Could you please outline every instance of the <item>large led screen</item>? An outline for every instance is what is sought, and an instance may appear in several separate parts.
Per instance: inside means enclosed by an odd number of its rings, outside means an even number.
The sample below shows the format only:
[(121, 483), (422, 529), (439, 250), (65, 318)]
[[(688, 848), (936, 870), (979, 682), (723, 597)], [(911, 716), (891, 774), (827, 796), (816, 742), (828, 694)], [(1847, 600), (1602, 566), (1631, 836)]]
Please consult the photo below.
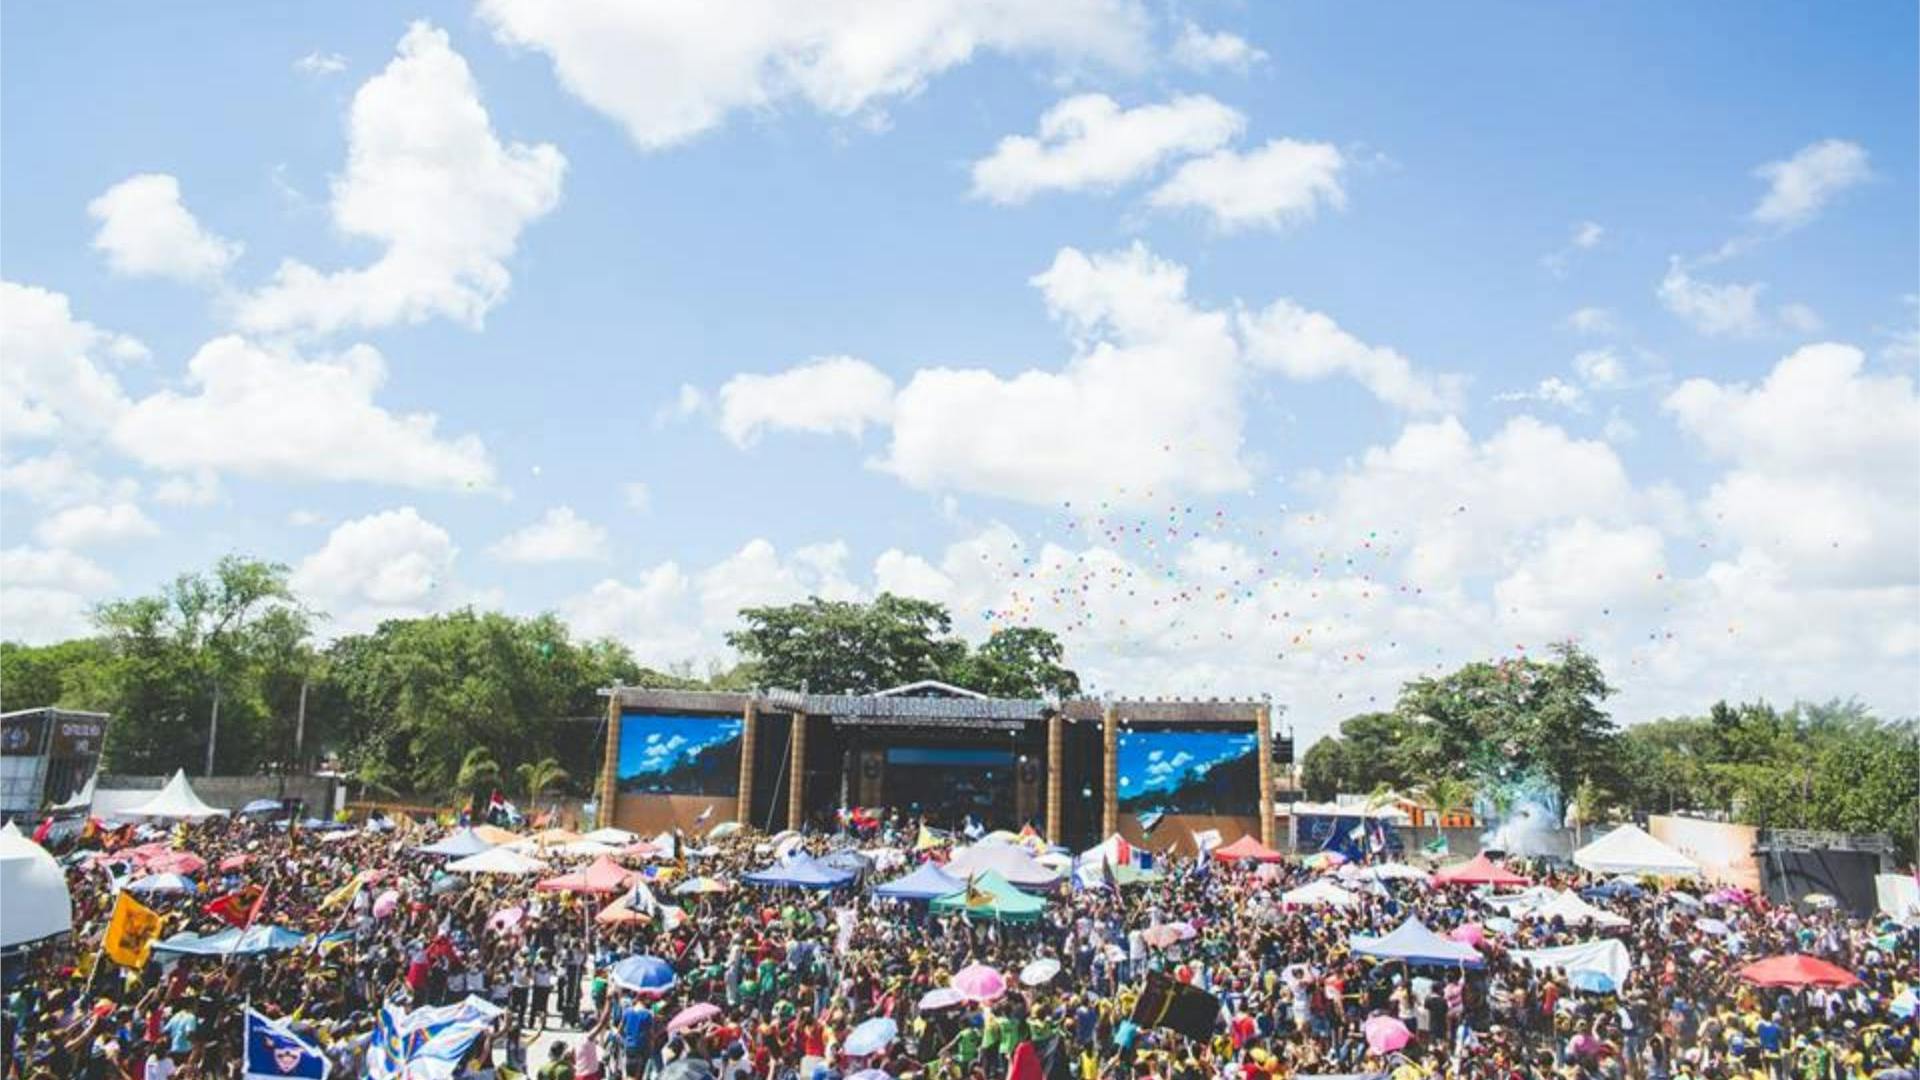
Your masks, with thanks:
[(619, 790), (623, 793), (702, 795), (737, 795), (743, 721), (737, 717), (705, 717), (625, 712), (622, 718), (618, 763)]
[(1121, 812), (1167, 814), (1251, 815), (1258, 813), (1258, 737), (1254, 731), (1129, 730), (1118, 736), (1118, 801)]

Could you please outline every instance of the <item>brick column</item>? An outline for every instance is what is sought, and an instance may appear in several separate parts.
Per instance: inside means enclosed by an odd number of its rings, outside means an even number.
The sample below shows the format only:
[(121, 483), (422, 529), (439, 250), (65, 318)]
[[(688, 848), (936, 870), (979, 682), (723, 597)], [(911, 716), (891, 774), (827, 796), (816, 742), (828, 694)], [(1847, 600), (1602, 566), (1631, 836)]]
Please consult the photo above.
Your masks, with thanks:
[(1259, 840), (1264, 845), (1273, 849), (1275, 840), (1274, 787), (1272, 748), (1271, 713), (1269, 705), (1263, 704), (1256, 708), (1258, 759), (1258, 781), (1260, 788), (1257, 802), (1259, 817)]
[(757, 701), (749, 696), (743, 711), (740, 750), (741, 756), (738, 774), (738, 790), (734, 820), (744, 827), (750, 820), (757, 741)]
[(597, 823), (598, 827), (613, 827), (616, 817), (619, 751), (622, 726), (621, 690), (617, 684), (609, 696), (606, 744), (604, 749), (599, 788)]
[(1047, 742), (1047, 768), (1046, 837), (1049, 843), (1062, 844), (1063, 811), (1065, 795), (1064, 772), (1064, 746), (1065, 718), (1058, 711), (1049, 716)]
[(1102, 840), (1116, 833), (1118, 828), (1118, 775), (1117, 752), (1119, 718), (1114, 708), (1109, 704), (1103, 711), (1103, 783)]
[(791, 716), (788, 797), (788, 829), (801, 829), (804, 819), (804, 768), (808, 717), (803, 713), (796, 713)]

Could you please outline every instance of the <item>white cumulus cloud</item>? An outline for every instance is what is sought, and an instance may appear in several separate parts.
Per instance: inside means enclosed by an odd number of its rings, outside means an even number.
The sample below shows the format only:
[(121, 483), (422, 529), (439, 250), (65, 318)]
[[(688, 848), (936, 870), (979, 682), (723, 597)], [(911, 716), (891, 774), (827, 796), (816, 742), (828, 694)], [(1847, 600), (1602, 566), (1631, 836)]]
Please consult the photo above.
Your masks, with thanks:
[(395, 60), (356, 92), (348, 122), (348, 168), (333, 184), (331, 206), (334, 225), (345, 234), (381, 245), (382, 255), (366, 267), (327, 272), (290, 258), (282, 263), (269, 285), (240, 299), (235, 317), (242, 328), (256, 333), (327, 332), (448, 318), (475, 327), (507, 293), (511, 279), (504, 261), (514, 253), (522, 229), (554, 208), (559, 198), (566, 159), (550, 144), (500, 143), (465, 60), (451, 48), (446, 33), (425, 23), (415, 23), (401, 40)]
[(107, 429), (128, 406), (127, 396), (109, 365), (147, 358), (147, 350), (137, 340), (106, 332), (74, 317), (67, 296), (37, 287), (0, 280), (0, 410), (0, 428), (10, 440), (93, 434)]
[(1281, 229), (1314, 218), (1322, 207), (1344, 208), (1346, 196), (1340, 179), (1347, 160), (1333, 144), (1281, 138), (1246, 152), (1226, 148), (1186, 162), (1148, 197), (1152, 206), (1168, 210), (1200, 210), (1218, 231), (1233, 232), (1254, 228)]
[(491, 554), (505, 561), (523, 563), (548, 563), (572, 561), (598, 561), (609, 557), (609, 537), (605, 529), (582, 518), (569, 506), (551, 508), (538, 520), (505, 536), (490, 548)]
[(1141, 0), (1059, 0), (1038, 4), (1015, 0), (881, 4), (852, 0), (797, 4), (776, 0), (718, 0), (690, 5), (629, 4), (607, 0), (562, 4), (538, 0), (481, 0), (478, 10), (500, 41), (545, 53), (566, 90), (619, 122), (638, 146), (651, 150), (677, 144), (717, 126), (735, 111), (767, 111), (797, 101), (834, 117), (874, 112), (890, 101), (913, 96), (937, 76), (984, 53), (1048, 55), (1070, 64), (1088, 61), (1129, 68), (1145, 61), (1150, 18)]
[(1838, 195), (1869, 180), (1872, 175), (1867, 151), (1856, 143), (1838, 139), (1828, 139), (1805, 146), (1789, 158), (1765, 164), (1755, 169), (1755, 175), (1768, 182), (1768, 190), (1751, 214), (1752, 220), (1759, 224), (1785, 229), (1798, 227), (1811, 221)]
[(1184, 20), (1172, 47), (1172, 57), (1177, 64), (1195, 71), (1222, 69), (1245, 73), (1252, 65), (1265, 61), (1269, 55), (1238, 35), (1223, 31), (1209, 32), (1190, 20)]
[(783, 372), (769, 375), (745, 374), (732, 377), (719, 389), (719, 427), (736, 446), (751, 446), (764, 431), (791, 431), (858, 436), (870, 425), (886, 425), (893, 412), (894, 381), (872, 365), (852, 357), (823, 357)]
[(125, 502), (106, 504), (82, 504), (57, 511), (41, 521), (35, 529), (35, 536), (42, 543), (55, 548), (76, 548), (115, 544), (158, 535), (159, 529), (135, 504)]
[(1064, 99), (1042, 113), (1035, 136), (1017, 135), (1002, 138), (991, 155), (973, 163), (973, 194), (1001, 203), (1017, 203), (1045, 191), (1108, 190), (1146, 175), (1171, 158), (1212, 151), (1235, 138), (1245, 126), (1242, 114), (1206, 95), (1181, 95), (1168, 101), (1124, 109), (1108, 94), (1090, 93)]
[(462, 592), (452, 576), (458, 551), (446, 529), (422, 517), (415, 508), (408, 506), (365, 516), (336, 525), (320, 548), (300, 561), (289, 578), (293, 591), (333, 618), (332, 628), (341, 633), (370, 630), (385, 619), (413, 617), (457, 606)]
[(183, 204), (177, 178), (166, 174), (139, 174), (122, 181), (88, 203), (88, 213), (99, 225), (92, 246), (105, 255), (113, 272), (129, 276), (154, 276), (191, 282), (217, 280), (241, 252), (241, 245), (210, 233)]

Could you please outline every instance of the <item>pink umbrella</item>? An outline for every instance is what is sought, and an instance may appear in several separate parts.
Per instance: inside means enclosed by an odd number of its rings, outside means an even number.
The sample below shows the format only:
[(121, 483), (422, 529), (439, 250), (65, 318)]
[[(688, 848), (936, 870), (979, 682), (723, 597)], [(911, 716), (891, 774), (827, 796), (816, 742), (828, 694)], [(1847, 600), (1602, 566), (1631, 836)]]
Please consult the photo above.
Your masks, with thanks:
[(668, 1033), (675, 1033), (686, 1030), (707, 1022), (719, 1016), (721, 1012), (719, 1006), (709, 1003), (700, 1003), (686, 1007), (673, 1016), (667, 1027)]
[(1197, 936), (1197, 932), (1191, 924), (1184, 922), (1172, 922), (1148, 928), (1142, 934), (1143, 940), (1151, 947), (1163, 949), (1181, 941), (1190, 940)]
[(243, 868), (253, 860), (253, 855), (246, 853), (241, 853), (224, 857), (218, 864), (218, 869), (224, 872)]
[(1376, 1055), (1390, 1054), (1403, 1049), (1411, 1040), (1412, 1036), (1406, 1025), (1396, 1018), (1385, 1016), (1375, 1016), (1363, 1023), (1363, 1032), (1371, 1052)]
[(372, 913), (376, 919), (383, 919), (392, 915), (397, 909), (401, 894), (396, 890), (390, 889), (381, 893), (374, 901), (372, 908)]
[(1485, 930), (1479, 923), (1468, 923), (1455, 928), (1447, 934), (1449, 939), (1478, 947), (1484, 946), (1486, 942)]
[(996, 1000), (1005, 994), (1007, 987), (1007, 980), (999, 971), (982, 964), (973, 964), (956, 973), (950, 980), (950, 985), (967, 1000), (973, 1002), (988, 1002)]
[(488, 929), (496, 933), (504, 933), (516, 927), (525, 919), (525, 908), (518, 906), (503, 909), (493, 914), (487, 922)]

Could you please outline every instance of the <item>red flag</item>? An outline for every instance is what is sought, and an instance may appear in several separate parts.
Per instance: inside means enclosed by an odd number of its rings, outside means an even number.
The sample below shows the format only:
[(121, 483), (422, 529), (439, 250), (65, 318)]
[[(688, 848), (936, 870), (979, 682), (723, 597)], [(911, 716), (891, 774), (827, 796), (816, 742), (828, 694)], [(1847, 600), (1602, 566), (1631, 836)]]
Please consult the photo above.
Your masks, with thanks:
[(44, 844), (51, 830), (54, 819), (50, 816), (43, 820), (33, 833), (32, 840), (37, 844)]
[(265, 898), (265, 889), (258, 885), (248, 885), (208, 902), (204, 909), (207, 913), (231, 925), (244, 928), (251, 924)]

